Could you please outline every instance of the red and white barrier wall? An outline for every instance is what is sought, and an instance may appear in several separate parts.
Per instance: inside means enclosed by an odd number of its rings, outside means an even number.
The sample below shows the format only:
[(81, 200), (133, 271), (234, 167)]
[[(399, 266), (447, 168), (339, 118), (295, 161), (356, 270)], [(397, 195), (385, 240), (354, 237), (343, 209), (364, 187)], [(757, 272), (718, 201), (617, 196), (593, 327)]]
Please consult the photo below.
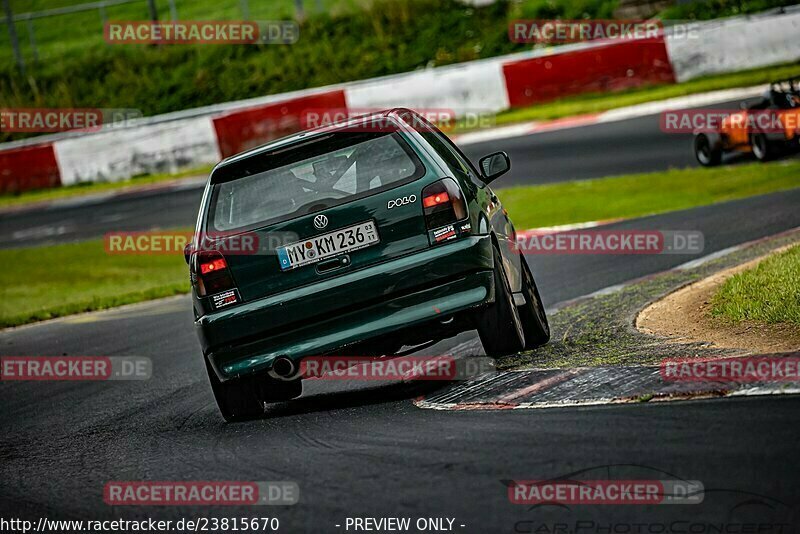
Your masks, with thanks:
[(16, 148), (0, 151), (0, 191), (6, 193), (23, 191), (29, 189), (34, 189), (56, 187), (62, 185), (59, 168), (57, 164), (52, 144), (44, 144)]
[(452, 110), (459, 116), (470, 112), (492, 113), (582, 93), (622, 90), (645, 84), (675, 83), (708, 74), (734, 71), (800, 59), (800, 12), (736, 18), (693, 25), (692, 32), (641, 39), (582, 43), (361, 81), (241, 102), (237, 102), (145, 119), (141, 125), (110, 129), (93, 134), (50, 136), (51, 142), (0, 145), (0, 193), (86, 182), (123, 180), (138, 175), (177, 171), (216, 163), (220, 159), (301, 129), (303, 113), (310, 109), (357, 110), (408, 107), (414, 109)]
[(506, 89), (511, 108), (526, 106), (580, 93), (618, 91), (646, 84), (675, 83), (675, 76), (666, 49), (663, 37), (630, 41), (614, 41), (565, 53), (543, 56), (506, 63), (503, 67)]
[(305, 109), (343, 109), (347, 107), (344, 90), (338, 89), (312, 95), (296, 97), (292, 99), (234, 111), (212, 118), (213, 127), (216, 133), (219, 151), (224, 158), (260, 145), (277, 138), (304, 129), (301, 122)]

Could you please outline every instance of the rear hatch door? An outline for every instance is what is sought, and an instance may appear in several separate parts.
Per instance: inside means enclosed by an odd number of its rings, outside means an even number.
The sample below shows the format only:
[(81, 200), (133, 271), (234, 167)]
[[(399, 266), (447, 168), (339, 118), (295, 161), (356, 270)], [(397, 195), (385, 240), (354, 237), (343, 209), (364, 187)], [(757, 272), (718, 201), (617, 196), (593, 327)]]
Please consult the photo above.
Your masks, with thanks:
[(420, 195), (426, 170), (419, 158), (399, 133), (347, 132), (322, 135), (292, 147), (252, 157), (230, 164), (210, 195), (206, 229), (209, 234), (231, 232), (252, 237), (257, 246), (239, 253), (227, 252), (225, 256), (243, 302), (290, 290), (382, 262), (429, 247)]

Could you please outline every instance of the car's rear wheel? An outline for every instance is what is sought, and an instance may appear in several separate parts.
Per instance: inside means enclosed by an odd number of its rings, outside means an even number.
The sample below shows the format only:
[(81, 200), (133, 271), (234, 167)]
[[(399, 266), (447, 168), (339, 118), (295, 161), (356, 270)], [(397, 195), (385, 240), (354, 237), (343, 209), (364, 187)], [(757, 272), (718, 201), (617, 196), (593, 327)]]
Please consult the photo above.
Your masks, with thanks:
[(245, 377), (234, 379), (224, 382), (220, 381), (210, 364), (206, 359), (206, 367), (211, 385), (218, 407), (224, 419), (229, 422), (233, 422), (255, 418), (264, 414), (264, 402), (276, 402), (289, 400), (298, 397), (302, 392), (301, 380), (282, 381), (267, 376)]
[(206, 367), (212, 389), (219, 409), (224, 419), (228, 422), (238, 421), (258, 417), (264, 413), (264, 405), (258, 397), (258, 390), (254, 380), (250, 377), (239, 378), (224, 382), (220, 381), (207, 359)]
[(494, 357), (516, 353), (523, 350), (525, 342), (523, 326), (503, 264), (501, 255), (495, 247), (494, 252), (494, 276), (495, 298), (494, 303), (485, 308), (477, 317), (477, 328), (485, 353), (489, 356)]
[(704, 134), (698, 134), (694, 140), (694, 150), (697, 161), (704, 166), (714, 166), (720, 164), (722, 157), (722, 152), (719, 146), (712, 144), (708, 136)]
[(525, 342), (524, 349), (531, 350), (547, 343), (550, 338), (550, 330), (545, 310), (536, 286), (535, 281), (528, 265), (524, 258), (522, 258), (523, 290), (523, 294), (525, 298), (525, 304), (519, 308), (519, 312), (523, 325)]
[(756, 133), (751, 135), (750, 141), (753, 154), (756, 159), (763, 162), (771, 159), (773, 155), (774, 151), (769, 142), (765, 134), (761, 133)]
[(258, 395), (260, 400), (266, 403), (279, 402), (287, 401), (299, 397), (302, 393), (302, 382), (299, 378), (291, 380), (281, 380), (272, 378), (267, 376), (259, 377), (257, 385), (259, 391)]

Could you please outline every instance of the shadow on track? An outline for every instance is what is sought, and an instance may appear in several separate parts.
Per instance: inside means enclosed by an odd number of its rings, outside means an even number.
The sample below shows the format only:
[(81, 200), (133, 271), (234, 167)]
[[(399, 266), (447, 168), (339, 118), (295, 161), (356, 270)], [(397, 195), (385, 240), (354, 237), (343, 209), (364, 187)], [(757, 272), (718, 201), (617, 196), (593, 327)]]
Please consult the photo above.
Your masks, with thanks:
[(327, 393), (313, 394), (308, 397), (301, 397), (292, 401), (272, 404), (267, 405), (264, 416), (254, 419), (274, 418), (318, 412), (328, 412), (333, 410), (359, 407), (414, 399), (432, 392), (443, 387), (449, 383), (445, 381), (417, 380), (413, 381), (383, 385), (377, 385), (371, 388), (352, 391), (339, 391)]

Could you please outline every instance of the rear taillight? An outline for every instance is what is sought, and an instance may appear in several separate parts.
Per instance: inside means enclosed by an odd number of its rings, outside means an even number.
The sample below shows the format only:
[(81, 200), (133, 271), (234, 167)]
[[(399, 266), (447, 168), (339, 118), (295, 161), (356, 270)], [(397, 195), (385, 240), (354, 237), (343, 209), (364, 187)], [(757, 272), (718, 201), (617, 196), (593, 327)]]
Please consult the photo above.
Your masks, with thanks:
[(199, 296), (204, 296), (213, 295), (228, 290), (234, 289), (234, 282), (229, 268), (225, 259), (219, 251), (201, 251), (196, 254), (194, 258), (194, 271), (196, 276), (197, 290)]
[(222, 270), (227, 268), (227, 264), (224, 258), (220, 258), (209, 261), (200, 264), (201, 274), (205, 275), (212, 272), (218, 272)]
[(422, 192), (422, 200), (425, 219), (428, 230), (432, 230), (449, 225), (467, 218), (468, 213), (462, 191), (454, 180), (449, 177), (426, 186)]
[(450, 202), (449, 196), (447, 192), (440, 193), (436, 193), (426, 197), (423, 197), (423, 206), (426, 208), (431, 208), (438, 205), (448, 203)]

